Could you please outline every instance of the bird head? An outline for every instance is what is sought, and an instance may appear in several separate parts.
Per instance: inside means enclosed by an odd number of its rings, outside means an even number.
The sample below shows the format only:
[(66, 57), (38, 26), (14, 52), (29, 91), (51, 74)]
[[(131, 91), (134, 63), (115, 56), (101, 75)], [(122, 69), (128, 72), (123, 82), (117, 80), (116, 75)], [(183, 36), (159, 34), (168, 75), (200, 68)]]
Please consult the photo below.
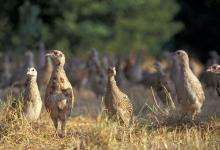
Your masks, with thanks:
[(113, 77), (111, 76), (116, 76), (116, 71), (115, 67), (109, 67), (107, 71), (108, 75), (108, 76)]
[(57, 50), (53, 50), (46, 54), (47, 57), (50, 57), (53, 62), (56, 66), (64, 66), (65, 62), (65, 56), (61, 51)]
[(185, 65), (189, 64), (189, 58), (187, 53), (183, 50), (177, 50), (175, 53), (176, 58), (180, 64), (184, 64)]
[(94, 64), (99, 64), (99, 54), (97, 49), (95, 48), (93, 48), (90, 53), (90, 58)]
[(209, 52), (209, 55), (213, 58), (218, 58), (219, 57), (218, 54), (215, 50), (213, 50)]
[(116, 71), (115, 67), (109, 67), (107, 71), (108, 74), (111, 78), (111, 76), (115, 76), (116, 75)]
[(37, 73), (36, 69), (32, 67), (33, 68), (28, 68), (27, 71), (26, 75), (30, 77), (36, 77), (37, 75)]
[(159, 62), (155, 62), (154, 65), (154, 66), (157, 71), (161, 70), (161, 66)]
[(25, 52), (25, 56), (29, 57), (33, 57), (33, 52), (30, 50), (29, 50)]
[(214, 64), (210, 66), (206, 71), (207, 72), (215, 73), (216, 74), (220, 74), (220, 65), (216, 64)]

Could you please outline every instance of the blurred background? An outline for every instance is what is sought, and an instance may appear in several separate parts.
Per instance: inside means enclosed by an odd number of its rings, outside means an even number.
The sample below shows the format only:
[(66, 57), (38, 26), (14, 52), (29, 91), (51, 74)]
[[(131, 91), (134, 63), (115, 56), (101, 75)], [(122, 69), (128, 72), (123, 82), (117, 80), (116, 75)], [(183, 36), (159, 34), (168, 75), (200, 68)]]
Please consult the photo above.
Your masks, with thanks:
[(161, 51), (166, 50), (186, 49), (191, 51), (191, 54), (197, 56), (204, 61), (208, 58), (207, 52), (213, 50), (219, 51), (220, 45), (220, 21), (219, 17), (220, 13), (220, 1), (216, 0), (202, 0), (198, 1), (184, 0), (169, 0), (165, 1), (161, 0), (78, 0), (65, 0), (61, 1), (57, 0), (21, 0), (17, 1), (13, 0), (4, 1), (0, 0), (0, 51), (15, 51), (19, 52), (29, 49), (37, 50), (37, 46), (39, 42), (43, 41), (46, 47), (50, 49), (54, 48), (73, 53), (82, 53), (95, 46), (100, 51), (104, 50), (118, 53), (128, 51), (146, 51), (151, 54), (158, 55)]

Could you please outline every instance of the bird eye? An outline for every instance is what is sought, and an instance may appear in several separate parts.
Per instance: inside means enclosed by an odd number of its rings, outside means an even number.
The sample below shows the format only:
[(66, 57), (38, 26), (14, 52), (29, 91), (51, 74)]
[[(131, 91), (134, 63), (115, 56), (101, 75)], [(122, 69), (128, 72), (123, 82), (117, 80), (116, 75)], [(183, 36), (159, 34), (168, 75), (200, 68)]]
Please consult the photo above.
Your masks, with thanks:
[(217, 69), (217, 66), (213, 66), (213, 69)]
[(31, 70), (34, 71), (34, 69)]
[(55, 51), (54, 50), (54, 54), (57, 55), (59, 53)]

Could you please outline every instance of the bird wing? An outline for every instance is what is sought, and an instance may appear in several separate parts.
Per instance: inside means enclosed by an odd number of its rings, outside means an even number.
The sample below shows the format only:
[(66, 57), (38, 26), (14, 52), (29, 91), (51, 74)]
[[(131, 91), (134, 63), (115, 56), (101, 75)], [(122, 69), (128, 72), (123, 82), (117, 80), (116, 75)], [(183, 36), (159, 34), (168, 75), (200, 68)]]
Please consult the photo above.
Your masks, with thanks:
[(69, 88), (65, 89), (61, 89), (62, 93), (65, 97), (64, 101), (65, 99), (66, 112), (66, 114), (69, 118), (70, 117), (72, 112), (74, 101), (73, 91), (72, 88)]
[(126, 125), (129, 125), (132, 115), (133, 111), (132, 106), (127, 95), (123, 95), (121, 100), (118, 104), (117, 108), (117, 112), (123, 121)]
[(44, 99), (44, 103), (45, 107), (47, 110), (48, 111), (50, 110), (48, 110), (50, 107), (50, 101), (52, 92), (53, 92), (51, 87), (52, 81), (50, 80), (48, 85), (47, 86)]
[(218, 84), (217, 83), (216, 91), (219, 97), (220, 97), (220, 85)]
[(191, 102), (195, 100), (195, 99), (199, 101), (199, 102), (203, 102), (205, 99), (204, 91), (203, 90), (202, 86), (200, 82), (194, 74), (191, 74), (193, 75), (189, 75), (191, 76), (186, 79), (188, 80), (187, 84), (190, 84), (186, 86), (189, 87), (185, 89), (188, 90), (189, 97), (188, 98)]

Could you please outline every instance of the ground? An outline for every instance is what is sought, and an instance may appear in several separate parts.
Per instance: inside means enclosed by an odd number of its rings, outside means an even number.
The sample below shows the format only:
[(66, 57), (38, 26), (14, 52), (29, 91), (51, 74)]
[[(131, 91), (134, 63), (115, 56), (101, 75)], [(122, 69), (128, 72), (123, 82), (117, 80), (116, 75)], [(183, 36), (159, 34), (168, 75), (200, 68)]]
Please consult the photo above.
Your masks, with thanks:
[[(128, 86), (132, 87), (124, 91), (128, 94), (131, 99), (135, 109), (135, 117), (133, 123), (130, 127), (125, 127), (117, 122), (109, 120), (103, 117), (102, 108), (102, 103), (101, 98), (96, 98), (94, 94), (89, 90), (81, 89), (80, 92), (76, 92), (76, 99), (75, 108), (72, 116), (67, 125), (66, 133), (66, 137), (60, 139), (57, 135), (50, 119), (47, 113), (43, 112), (40, 118), (37, 122), (29, 123), (21, 117), (20, 109), (13, 110), (8, 103), (3, 102), (2, 104), (0, 122), (0, 149), (85, 149), (124, 149), (128, 150), (139, 149), (191, 149), (220, 149), (220, 99), (212, 89), (206, 90), (206, 101), (201, 113), (194, 122), (184, 121), (179, 122), (180, 112), (177, 103), (175, 108), (166, 107), (162, 105), (156, 95), (153, 97), (153, 89), (148, 89), (138, 86)], [(9, 96), (8, 101), (13, 98)]]

